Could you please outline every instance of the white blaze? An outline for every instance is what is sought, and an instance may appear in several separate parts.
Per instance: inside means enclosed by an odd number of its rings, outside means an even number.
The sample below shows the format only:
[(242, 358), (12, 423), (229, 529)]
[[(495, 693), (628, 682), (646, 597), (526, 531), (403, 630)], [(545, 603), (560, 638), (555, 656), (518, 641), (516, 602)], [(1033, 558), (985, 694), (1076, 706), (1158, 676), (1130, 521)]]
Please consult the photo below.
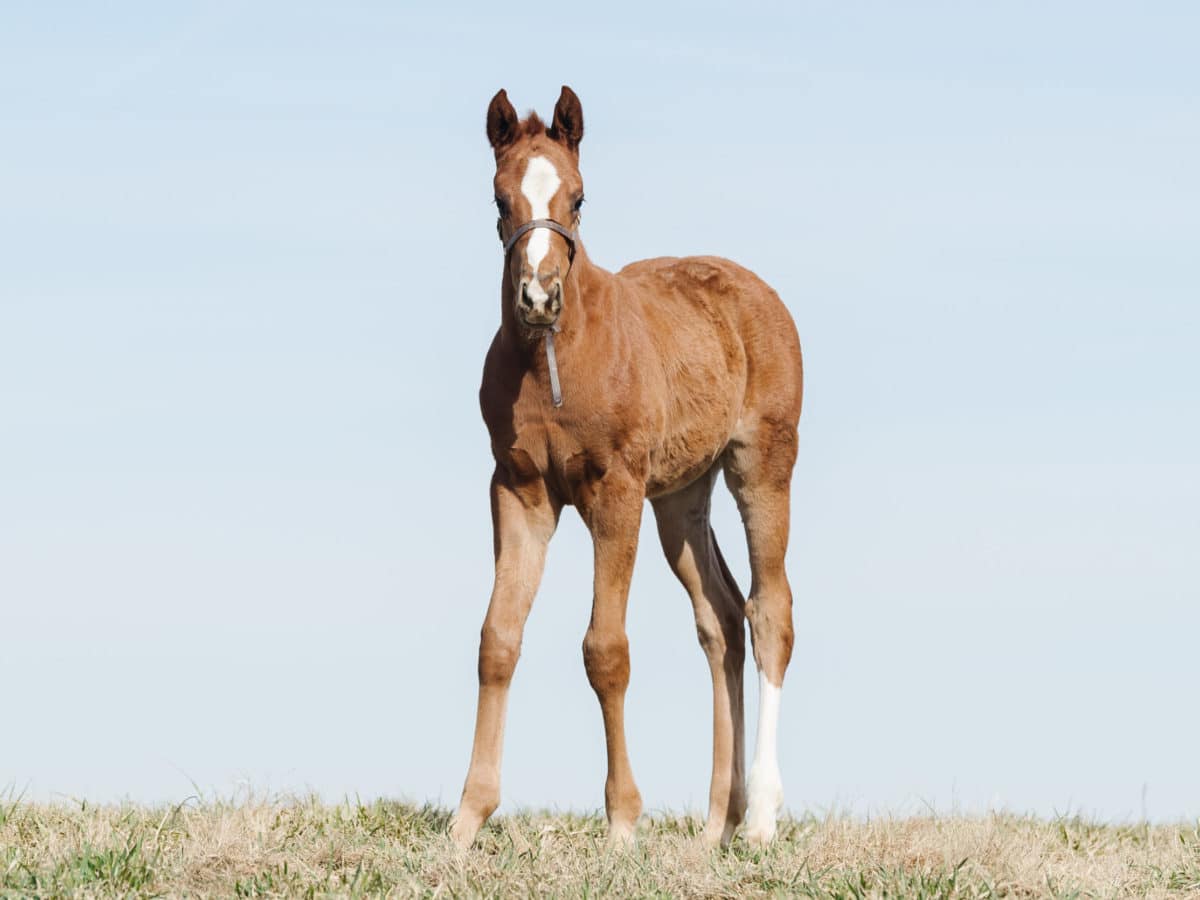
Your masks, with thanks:
[[(561, 183), (554, 165), (545, 157), (537, 156), (530, 159), (520, 186), (521, 191), (531, 207), (531, 219), (550, 218), (549, 204)], [(538, 279), (539, 266), (550, 249), (550, 231), (545, 228), (537, 228), (530, 233), (526, 247), (527, 258), (533, 276), (528, 288), (529, 298), (536, 301), (545, 300), (547, 296)]]
[(777, 758), (777, 733), (781, 694), (781, 688), (770, 683), (765, 674), (759, 670), (759, 704), (755, 754), (749, 778), (746, 823), (748, 837), (762, 841), (771, 839), (775, 831), (777, 815), (782, 805), (783, 793)]

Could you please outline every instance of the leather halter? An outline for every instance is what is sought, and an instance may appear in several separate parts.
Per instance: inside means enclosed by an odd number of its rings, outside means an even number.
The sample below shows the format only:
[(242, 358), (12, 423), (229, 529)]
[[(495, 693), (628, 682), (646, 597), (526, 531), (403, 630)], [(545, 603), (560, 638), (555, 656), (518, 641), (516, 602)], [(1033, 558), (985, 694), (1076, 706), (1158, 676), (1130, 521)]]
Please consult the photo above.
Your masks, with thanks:
[(503, 249), (506, 259), (513, 246), (523, 235), (537, 228), (546, 228), (557, 233), (568, 242), (568, 261), (572, 264), (576, 252), (577, 232), (568, 229), (553, 219), (543, 218), (530, 220), (518, 227), (503, 244)]

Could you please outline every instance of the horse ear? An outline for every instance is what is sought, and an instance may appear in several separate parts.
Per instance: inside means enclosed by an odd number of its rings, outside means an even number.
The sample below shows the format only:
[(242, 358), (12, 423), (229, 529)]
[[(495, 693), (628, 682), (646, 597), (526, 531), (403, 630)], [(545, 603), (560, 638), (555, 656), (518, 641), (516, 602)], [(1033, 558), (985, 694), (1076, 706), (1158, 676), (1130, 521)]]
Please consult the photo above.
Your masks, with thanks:
[(569, 150), (576, 153), (583, 136), (583, 115), (579, 98), (569, 86), (563, 85), (554, 111), (552, 124), (547, 134), (553, 139), (565, 144)]
[(491, 100), (487, 114), (487, 134), (490, 143), (497, 155), (515, 141), (518, 135), (519, 127), (519, 120), (515, 110), (508, 98), (505, 90), (501, 88)]

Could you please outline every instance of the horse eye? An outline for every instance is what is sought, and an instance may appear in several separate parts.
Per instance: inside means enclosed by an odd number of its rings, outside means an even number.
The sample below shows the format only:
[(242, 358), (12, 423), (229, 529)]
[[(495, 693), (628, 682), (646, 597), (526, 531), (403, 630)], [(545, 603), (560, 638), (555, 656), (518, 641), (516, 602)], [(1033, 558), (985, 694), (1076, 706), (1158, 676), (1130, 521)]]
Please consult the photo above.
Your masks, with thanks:
[(581, 209), (586, 199), (581, 195), (575, 202), (573, 209), (574, 212), (579, 212)]
[(507, 217), (508, 213), (508, 207), (506, 203), (503, 199), (496, 197), (494, 201), (497, 207), (500, 216), (503, 218)]

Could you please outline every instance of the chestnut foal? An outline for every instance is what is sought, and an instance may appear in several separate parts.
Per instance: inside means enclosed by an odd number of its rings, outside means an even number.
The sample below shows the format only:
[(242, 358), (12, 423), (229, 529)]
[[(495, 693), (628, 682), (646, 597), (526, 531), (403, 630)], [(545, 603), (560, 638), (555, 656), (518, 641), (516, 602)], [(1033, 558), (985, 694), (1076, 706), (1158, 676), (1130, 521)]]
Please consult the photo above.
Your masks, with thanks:
[[(594, 541), (594, 592), (591, 620), (582, 644), (586, 673), (602, 708), (607, 748), (606, 808), (612, 842), (629, 841), (642, 807), (626, 750), (623, 713), (629, 671), (626, 608), (644, 500), (651, 500), (665, 556), (691, 598), (699, 639), (710, 665), (713, 685), (713, 765), (705, 840), (726, 845), (745, 814), (747, 840), (761, 844), (772, 840), (783, 795), (775, 750), (780, 691), (793, 644), (792, 599), (784, 565), (789, 526), (789, 486), (796, 454), (802, 387), (801, 351), (794, 323), (776, 293), (752, 273), (721, 257), (661, 258), (633, 263), (614, 275), (591, 263), (577, 233), (584, 193), (577, 157), (584, 129), (580, 101), (564, 85), (549, 128), (534, 114), (519, 120), (503, 89), (492, 99), (486, 129), (496, 160), (494, 187), (504, 251), (500, 326), (487, 355), (479, 398), (497, 465), (490, 486), (496, 579), (481, 634), (477, 717), (469, 772), (450, 834), (465, 847), (500, 801), (500, 765), (507, 694), (549, 543), (564, 504), (576, 506)], [(719, 550), (709, 522), (710, 496), (720, 470), (744, 520), (752, 577), (749, 600), (745, 602)], [(743, 729), (744, 630), (748, 618), (761, 687), (756, 752), (746, 788)]]

